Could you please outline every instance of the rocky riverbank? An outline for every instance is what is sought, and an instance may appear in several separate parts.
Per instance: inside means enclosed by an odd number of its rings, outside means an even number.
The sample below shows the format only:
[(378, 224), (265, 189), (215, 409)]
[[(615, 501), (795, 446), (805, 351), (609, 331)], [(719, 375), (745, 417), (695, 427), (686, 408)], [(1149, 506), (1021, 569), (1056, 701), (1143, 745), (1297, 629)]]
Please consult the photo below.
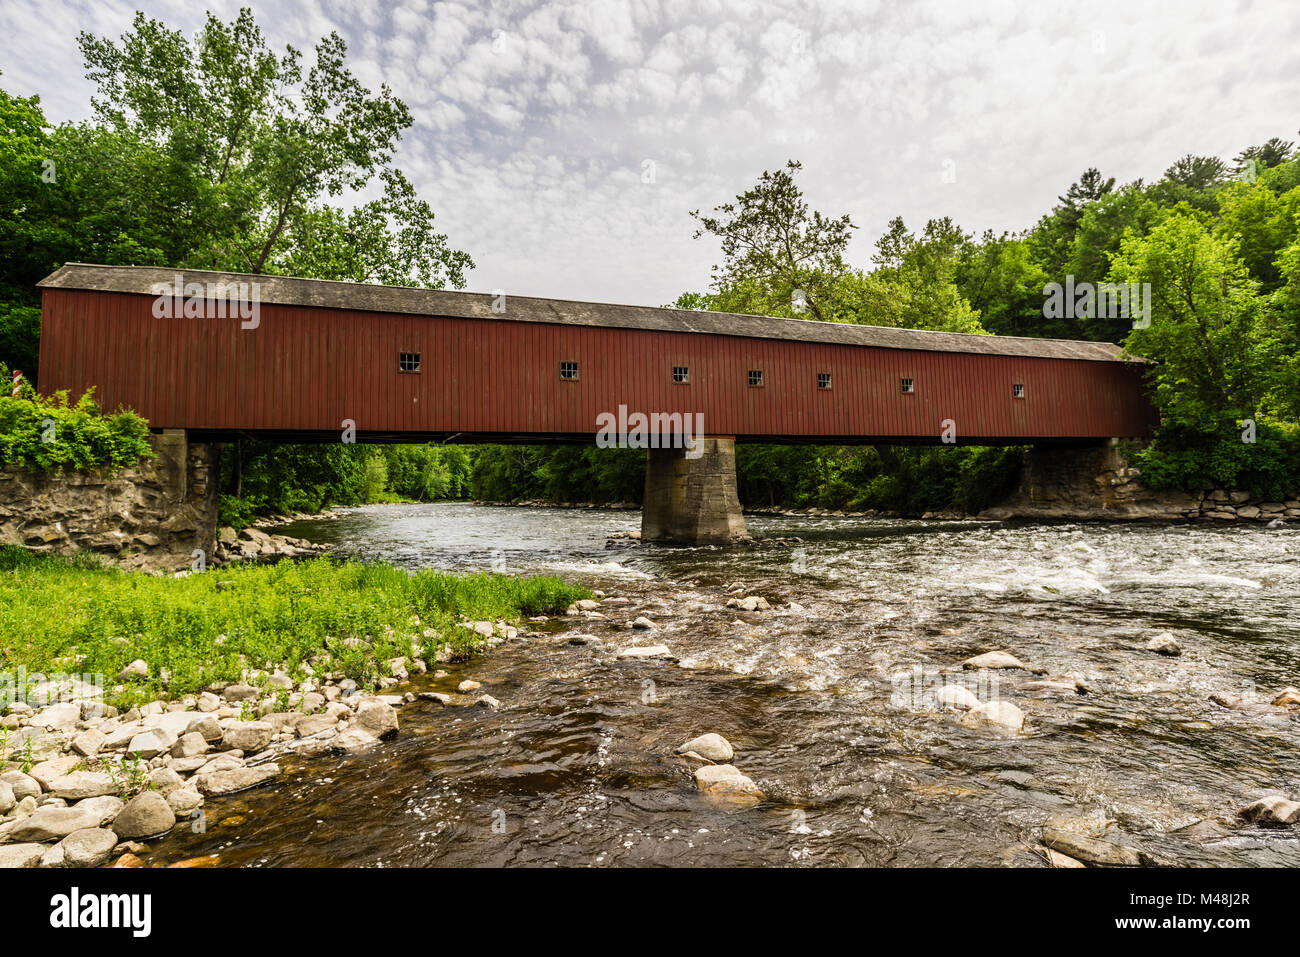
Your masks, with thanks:
[[(141, 867), (145, 841), (163, 837), (177, 827), (206, 830), (205, 801), (271, 783), (281, 774), (277, 760), (288, 754), (361, 753), (398, 732), (398, 709), (418, 698), (409, 688), (411, 675), (427, 673), (430, 665), (420, 658), (386, 660), (376, 693), (369, 693), (341, 673), (329, 673), (295, 683), (283, 670), (249, 673), (245, 682), (212, 685), (208, 690), (173, 701), (159, 700), (122, 712), (101, 702), (102, 690), (82, 683), (65, 690), (64, 699), (40, 708), (14, 701), (0, 722), (0, 867)], [(420, 692), (419, 698), (448, 706), (500, 707), (500, 701), (463, 682), (454, 694)], [(460, 626), (479, 635), (485, 648), (521, 638), (519, 630), (503, 621), (463, 621)], [(149, 663), (137, 660), (118, 679), (149, 673)], [(451, 661), (451, 651), (443, 644), (433, 660), (435, 664)], [(433, 679), (446, 678), (446, 671), (434, 671)]]

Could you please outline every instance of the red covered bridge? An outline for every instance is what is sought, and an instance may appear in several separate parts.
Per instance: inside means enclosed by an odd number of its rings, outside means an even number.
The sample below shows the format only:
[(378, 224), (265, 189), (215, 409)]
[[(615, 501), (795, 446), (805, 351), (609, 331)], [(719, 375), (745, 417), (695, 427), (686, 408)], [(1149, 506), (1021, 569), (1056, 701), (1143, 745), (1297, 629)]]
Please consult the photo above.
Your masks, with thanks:
[(68, 264), (44, 280), (39, 380), (42, 391), (95, 389), (104, 407), (133, 407), (157, 429), (183, 429), (198, 442), (251, 434), (288, 440), (337, 440), (350, 422), (358, 441), (592, 442), (606, 413), (698, 413), (705, 434), (725, 440), (715, 465), (670, 463), (671, 453), (651, 453), (651, 470), (677, 469), (663, 494), (680, 494), (688, 472), (726, 471), (731, 439), (768, 442), (1054, 444), (1148, 435), (1156, 423), (1139, 363), (1124, 360), (1112, 344), (957, 334), (678, 310), (185, 270)]

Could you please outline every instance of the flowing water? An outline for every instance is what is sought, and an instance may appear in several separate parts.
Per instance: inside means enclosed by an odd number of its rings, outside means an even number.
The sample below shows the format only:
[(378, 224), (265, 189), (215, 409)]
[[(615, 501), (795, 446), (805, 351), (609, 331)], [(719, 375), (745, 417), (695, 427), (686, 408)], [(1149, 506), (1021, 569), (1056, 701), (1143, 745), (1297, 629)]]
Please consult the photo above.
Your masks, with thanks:
[[(499, 711), (415, 702), (400, 709), (400, 735), (365, 755), (288, 757), (278, 784), (209, 802), (206, 834), (180, 829), (153, 848), (155, 862), (218, 853), (226, 865), (974, 865), (1043, 863), (1031, 849), (1048, 822), (1128, 843), (1186, 865), (1300, 865), (1300, 830), (1236, 826), (1236, 810), (1267, 792), (1300, 793), (1300, 715), (1276, 709), (1230, 710), (1209, 701), (1214, 692), (1267, 703), (1286, 686), (1300, 686), (1300, 528), (994, 524), (817, 517), (750, 517), (751, 533), (803, 538), (798, 547), (662, 548), (606, 539), (639, 526), (639, 512), (439, 505), (359, 507), (336, 519), (299, 523), (282, 531), (407, 566), (553, 573), (631, 601), (603, 607), (606, 619), (552, 621), (535, 627), (547, 633), (412, 681), (411, 690), (449, 690), (470, 677), (503, 702)], [(687, 739), (712, 730), (733, 742), (736, 766), (761, 786), (766, 800), (745, 810), (717, 808), (693, 785), (693, 763), (673, 753)], [(932, 689), (942, 681), (962, 681), (982, 698), (1009, 699), (1029, 717), (1024, 733), (963, 726), (954, 712), (937, 710)], [(959, 672), (964, 658), (1004, 650), (1038, 671)], [(666, 643), (679, 660), (614, 660), (618, 648)], [(729, 587), (767, 598), (774, 610), (748, 613), (725, 607)], [(1181, 657), (1161, 657), (1143, 646), (1163, 630), (1181, 642)], [(1087, 693), (1033, 686), (1045, 678), (1082, 681)], [(627, 630), (638, 614), (659, 624), (654, 632)]]

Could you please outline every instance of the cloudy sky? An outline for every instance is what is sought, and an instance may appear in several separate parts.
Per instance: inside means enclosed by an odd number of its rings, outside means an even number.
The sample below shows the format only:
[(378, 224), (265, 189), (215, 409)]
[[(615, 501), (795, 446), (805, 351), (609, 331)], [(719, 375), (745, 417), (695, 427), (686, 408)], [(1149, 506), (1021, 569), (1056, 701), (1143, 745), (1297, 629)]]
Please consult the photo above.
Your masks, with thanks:
[[(717, 245), (694, 238), (689, 211), (725, 201), (791, 157), (804, 163), (803, 186), (812, 206), (830, 214), (851, 213), (857, 228), (850, 258), (865, 266), (888, 219), (901, 214), (912, 227), (946, 214), (971, 231), (1026, 229), (1088, 165), (1120, 179), (1154, 178), (1185, 152), (1230, 156), (1273, 135), (1295, 140), (1300, 121), (1300, 2), (1105, 1), (801, 2), (778, 0), (599, 0), (589, 3), (503, 2), (499, 3), (247, 0), (273, 45), (308, 48), (332, 29), (347, 39), (354, 70), (368, 86), (387, 82), (416, 117), (396, 158), (435, 209), (444, 232), (478, 261), (469, 289), (657, 305), (706, 286)], [(74, 41), (79, 30), (118, 37), (137, 9), (191, 33), (201, 24), (203, 5), (184, 0), (6, 0), (0, 10), (0, 84), (15, 94), (39, 93), (51, 121), (88, 117), (90, 91)], [(228, 21), (240, 4), (210, 0), (208, 7)]]

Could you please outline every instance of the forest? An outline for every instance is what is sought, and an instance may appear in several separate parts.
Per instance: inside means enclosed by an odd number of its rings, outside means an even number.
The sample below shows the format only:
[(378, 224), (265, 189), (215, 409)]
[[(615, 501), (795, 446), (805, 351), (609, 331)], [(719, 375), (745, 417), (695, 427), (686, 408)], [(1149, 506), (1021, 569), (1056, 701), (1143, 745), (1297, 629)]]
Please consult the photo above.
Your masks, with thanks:
[[(893, 218), (868, 262), (849, 261), (846, 251), (857, 226), (848, 212), (810, 210), (800, 187), (801, 161), (768, 171), (711, 210), (693, 212), (696, 235), (721, 249), (707, 289), (684, 291), (670, 307), (971, 333), (1110, 341), (1151, 361), (1152, 388), (1163, 422), (1153, 443), (1130, 453), (1148, 485), (1170, 488), (1240, 487), (1264, 498), (1294, 496), (1300, 487), (1300, 161), (1293, 142), (1277, 136), (1226, 158), (1185, 154), (1152, 179), (1120, 183), (1093, 167), (1082, 172), (1038, 221), (1018, 233), (971, 232), (945, 216), (915, 228)], [(334, 33), (309, 53), (272, 50), (249, 10), (227, 23), (212, 15), (194, 39), (142, 14), (117, 41), (84, 33), (78, 39), (87, 76), (95, 86), (91, 120), (51, 121), (38, 99), (0, 91), (0, 363), (36, 380), (41, 306), (35, 283), (66, 261), (150, 265), (460, 289), (474, 261), (436, 230), (433, 208), (393, 160), (412, 113), (391, 89), (368, 90), (348, 68), (346, 44)], [(587, 447), (281, 445), (242, 439), (223, 450), (222, 521), (241, 526), (265, 515), (376, 501), (462, 499), (627, 502), (639, 501), (645, 466), (640, 452)], [(991, 504), (1014, 484), (1023, 450), (973, 447), (901, 448), (742, 445), (738, 450), (739, 496), (747, 506), (976, 511)], [(1150, 322), (1049, 307), (1049, 288), (1066, 284), (1133, 284), (1150, 290)], [(350, 205), (347, 198), (366, 190), (377, 198)]]

